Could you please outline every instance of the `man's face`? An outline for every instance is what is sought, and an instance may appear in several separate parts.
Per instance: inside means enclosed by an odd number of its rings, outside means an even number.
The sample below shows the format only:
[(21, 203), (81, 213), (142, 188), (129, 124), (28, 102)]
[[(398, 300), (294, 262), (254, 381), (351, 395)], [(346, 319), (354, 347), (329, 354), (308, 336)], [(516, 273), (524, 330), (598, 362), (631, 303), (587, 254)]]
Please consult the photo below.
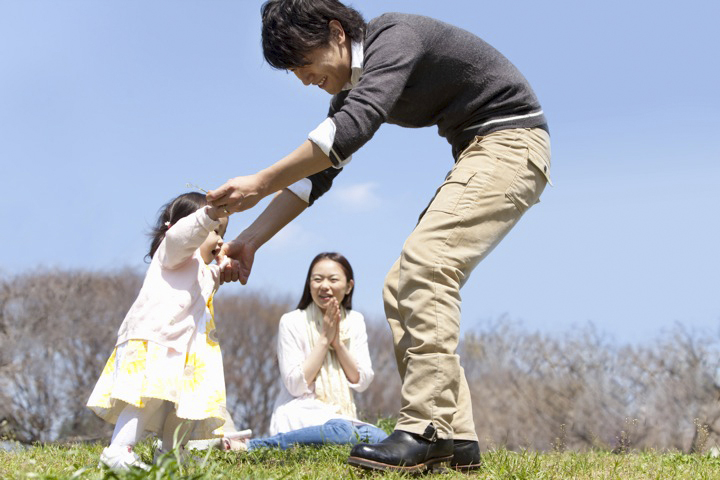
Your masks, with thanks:
[(351, 80), (351, 56), (350, 43), (338, 23), (336, 28), (334, 20), (331, 24), (331, 40), (327, 46), (316, 48), (306, 55), (307, 65), (290, 69), (306, 86), (315, 85), (333, 95), (341, 92), (343, 87)]

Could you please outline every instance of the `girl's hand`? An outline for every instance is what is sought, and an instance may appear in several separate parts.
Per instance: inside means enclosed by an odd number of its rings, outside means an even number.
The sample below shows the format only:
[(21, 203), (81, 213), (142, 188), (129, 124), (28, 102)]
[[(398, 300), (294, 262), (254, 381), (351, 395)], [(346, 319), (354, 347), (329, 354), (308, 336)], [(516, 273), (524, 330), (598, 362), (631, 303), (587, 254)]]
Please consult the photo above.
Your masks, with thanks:
[(339, 336), (339, 329), (340, 317), (341, 319), (339, 304), (336, 298), (332, 298), (329, 302), (324, 313), (323, 320), (323, 335), (327, 340), (329, 345), (334, 346), (337, 344)]
[(210, 205), (206, 206), (206, 211), (208, 215), (212, 220), (216, 221), (223, 217), (227, 217), (231, 214), (222, 210), (224, 209), (219, 209)]
[(216, 256), (215, 260), (219, 268), (220, 275), (219, 276), (219, 283), (221, 284), (238, 281), (240, 277), (240, 262), (225, 255), (221, 249), (221, 253)]

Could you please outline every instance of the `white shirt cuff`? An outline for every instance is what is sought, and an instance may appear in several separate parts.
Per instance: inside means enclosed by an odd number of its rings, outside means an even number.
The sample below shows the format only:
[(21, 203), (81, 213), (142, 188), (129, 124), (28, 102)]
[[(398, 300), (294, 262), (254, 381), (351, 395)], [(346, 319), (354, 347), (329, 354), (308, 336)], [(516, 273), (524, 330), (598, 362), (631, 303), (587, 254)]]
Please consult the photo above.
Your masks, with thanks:
[(287, 189), (304, 201), (309, 204), (310, 202), (310, 195), (312, 188), (312, 182), (308, 178), (304, 178), (288, 186)]
[[(333, 144), (336, 131), (336, 127), (332, 119), (328, 117), (315, 129), (308, 134), (308, 139), (314, 143), (330, 158)], [(351, 160), (352, 156), (349, 157), (340, 161), (338, 165), (334, 165), (334, 168), (340, 168), (348, 164)], [(337, 155), (334, 156), (339, 159)]]

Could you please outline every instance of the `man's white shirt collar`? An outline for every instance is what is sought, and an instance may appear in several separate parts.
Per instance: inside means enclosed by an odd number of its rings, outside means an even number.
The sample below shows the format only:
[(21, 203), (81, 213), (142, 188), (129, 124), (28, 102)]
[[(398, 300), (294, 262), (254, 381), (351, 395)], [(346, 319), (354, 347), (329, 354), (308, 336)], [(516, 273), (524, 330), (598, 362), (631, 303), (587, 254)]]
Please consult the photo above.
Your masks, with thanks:
[(362, 42), (351, 41), (351, 77), (349, 82), (344, 85), (343, 90), (348, 90), (353, 88), (358, 82), (363, 72), (364, 53), (363, 44)]

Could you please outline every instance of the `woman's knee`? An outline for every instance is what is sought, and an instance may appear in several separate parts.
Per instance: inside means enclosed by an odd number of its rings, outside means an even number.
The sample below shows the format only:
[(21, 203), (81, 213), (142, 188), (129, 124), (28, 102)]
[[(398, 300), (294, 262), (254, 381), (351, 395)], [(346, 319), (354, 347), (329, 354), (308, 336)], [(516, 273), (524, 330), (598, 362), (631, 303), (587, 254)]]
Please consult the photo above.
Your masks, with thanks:
[(340, 419), (335, 419), (327, 421), (323, 426), (323, 431), (326, 443), (353, 443), (354, 435), (354, 429), (352, 425), (349, 421)]

